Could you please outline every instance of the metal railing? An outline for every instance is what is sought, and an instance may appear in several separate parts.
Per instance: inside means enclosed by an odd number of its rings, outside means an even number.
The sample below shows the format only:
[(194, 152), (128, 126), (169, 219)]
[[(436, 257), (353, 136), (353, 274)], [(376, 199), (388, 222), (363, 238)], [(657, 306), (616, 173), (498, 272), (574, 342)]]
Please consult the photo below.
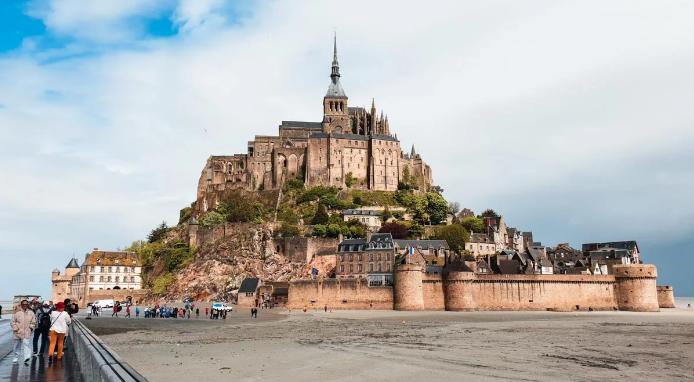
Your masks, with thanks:
[(76, 360), (79, 365), (81, 375), (84, 381), (129, 382), (145, 382), (148, 380), (140, 374), (124, 361), (97, 336), (82, 323), (78, 319), (73, 319), (73, 323), (70, 326), (68, 339), (69, 343), (69, 349), (74, 355)]

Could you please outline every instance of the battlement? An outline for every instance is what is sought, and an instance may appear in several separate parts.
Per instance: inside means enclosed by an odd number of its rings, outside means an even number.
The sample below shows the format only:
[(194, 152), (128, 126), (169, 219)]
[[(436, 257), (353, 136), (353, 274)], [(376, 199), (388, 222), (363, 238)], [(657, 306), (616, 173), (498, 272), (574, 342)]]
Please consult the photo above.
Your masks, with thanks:
[(657, 270), (655, 265), (649, 264), (619, 264), (612, 267), (612, 272), (616, 278), (650, 278), (654, 279), (657, 278)]
[(545, 310), (556, 311), (597, 310), (657, 311), (659, 307), (674, 306), (671, 286), (661, 286), (656, 290), (656, 267), (652, 265), (615, 265), (615, 275), (547, 275), (525, 274), (510, 275), (490, 274), (476, 274), (469, 271), (453, 269), (444, 270), (443, 274), (426, 274), (421, 264), (401, 264), (394, 270), (394, 287), (370, 287), (366, 279), (326, 280), (321, 281), (307, 280), (294, 281), (290, 283), (289, 295), (290, 307), (311, 306), (352, 309), (438, 310), (461, 311)]

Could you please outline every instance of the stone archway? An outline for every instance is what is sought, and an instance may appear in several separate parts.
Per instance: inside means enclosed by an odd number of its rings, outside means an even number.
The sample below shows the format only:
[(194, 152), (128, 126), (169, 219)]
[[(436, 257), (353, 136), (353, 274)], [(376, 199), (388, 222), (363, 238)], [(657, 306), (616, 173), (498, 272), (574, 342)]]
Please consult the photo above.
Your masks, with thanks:
[(292, 176), (296, 175), (298, 171), (298, 159), (296, 155), (294, 154), (290, 154), (287, 160), (287, 164), (286, 167), (289, 175)]

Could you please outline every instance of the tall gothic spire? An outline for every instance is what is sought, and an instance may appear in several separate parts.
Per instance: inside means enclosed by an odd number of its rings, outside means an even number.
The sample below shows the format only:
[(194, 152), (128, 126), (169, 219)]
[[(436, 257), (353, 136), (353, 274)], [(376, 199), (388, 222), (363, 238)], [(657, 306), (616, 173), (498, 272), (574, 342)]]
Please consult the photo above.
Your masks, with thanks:
[(331, 83), (327, 92), (326, 97), (346, 97), (344, 91), (341, 86), (339, 79), (340, 79), (339, 65), (337, 55), (336, 36), (335, 32), (334, 39), (334, 51), (330, 78), (331, 76)]
[(340, 77), (339, 69), (339, 65), (337, 55), (336, 34), (335, 32), (334, 37), (334, 53), (333, 57), (332, 66), (331, 78), (336, 77)]

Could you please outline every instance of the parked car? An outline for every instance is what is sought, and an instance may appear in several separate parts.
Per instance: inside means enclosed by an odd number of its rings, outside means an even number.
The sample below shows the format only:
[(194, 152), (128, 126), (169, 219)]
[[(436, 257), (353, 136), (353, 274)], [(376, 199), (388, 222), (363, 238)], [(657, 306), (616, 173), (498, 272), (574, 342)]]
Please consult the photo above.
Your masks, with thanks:
[(104, 300), (98, 300), (93, 303), (94, 306), (101, 309), (109, 308), (113, 308), (114, 304), (115, 303), (113, 299), (108, 299)]
[(220, 302), (216, 302), (212, 304), (212, 309), (214, 310), (218, 310), (233, 311), (233, 310), (232, 306), (231, 306), (226, 303)]

